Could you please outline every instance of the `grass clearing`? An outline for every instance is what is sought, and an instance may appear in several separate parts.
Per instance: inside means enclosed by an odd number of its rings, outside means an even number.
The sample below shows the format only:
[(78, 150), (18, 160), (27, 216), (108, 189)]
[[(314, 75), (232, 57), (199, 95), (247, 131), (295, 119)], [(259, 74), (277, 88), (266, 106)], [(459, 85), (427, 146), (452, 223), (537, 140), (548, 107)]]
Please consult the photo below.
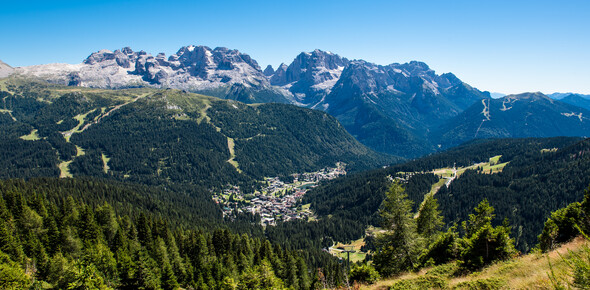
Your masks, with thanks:
[(341, 243), (340, 242), (333, 246), (328, 249), (330, 253), (335, 256), (346, 260), (348, 256), (348, 253), (344, 253), (342, 249), (349, 249), (350, 246), (356, 252), (350, 253), (350, 260), (352, 263), (362, 261), (366, 258), (366, 253), (360, 251), (361, 247), (365, 245), (364, 238), (362, 238), (351, 242), (347, 244)]
[[(479, 168), (483, 169), (484, 173), (490, 173), (490, 174), (494, 173), (501, 172), (505, 166), (509, 163), (509, 161), (504, 163), (498, 163), (502, 155), (497, 155), (489, 158), (488, 162), (483, 162), (475, 164), (465, 167), (460, 167), (456, 168), (457, 173), (457, 177), (463, 174), (467, 170), (475, 170)], [(442, 178), (449, 178), (453, 177), (453, 168), (446, 167), (442, 168), (435, 169), (429, 172), (437, 175)], [(398, 173), (403, 173), (402, 171)], [(438, 183), (434, 185), (437, 186)]]
[(77, 145), (75, 145), (75, 146), (77, 150), (77, 152), (76, 157), (85, 155), (85, 152), (83, 148)]
[(78, 125), (70, 130), (66, 132), (64, 132), (64, 137), (66, 140), (66, 142), (70, 142), (71, 136), (75, 133), (81, 133), (82, 131), (80, 129), (84, 123), (87, 116), (89, 114), (95, 111), (97, 109), (94, 109), (90, 111), (83, 114), (79, 114), (74, 117), (74, 119), (78, 121)]
[(204, 105), (199, 112), (200, 113), (200, 117), (196, 120), (199, 124), (204, 120), (208, 123), (210, 123), (211, 119), (210, 118), (207, 114), (207, 110), (212, 107), (209, 101), (204, 101)]
[(108, 163), (110, 160), (109, 156), (108, 158), (103, 152), (101, 155), (101, 156), (103, 164), (103, 170), (105, 174), (107, 174), (110, 168), (108, 165)]
[(4, 80), (0, 81), (0, 90), (3, 91), (8, 91), (6, 84), (6, 79), (2, 79)]
[(40, 140), (41, 139), (38, 134), (38, 130), (37, 129), (33, 129), (29, 135), (20, 136), (19, 138), (23, 140), (34, 141)]
[(492, 165), (496, 165), (499, 161), (499, 160), (502, 156), (503, 155), (499, 155), (489, 158), (489, 164)]
[(70, 173), (69, 168), (69, 166), (72, 162), (74, 160), (69, 160), (71, 161), (65, 161), (60, 163), (58, 166), (60, 170), (60, 178), (71, 178), (74, 176)]
[(447, 179), (445, 178), (441, 178), (437, 183), (433, 184), (429, 193), (427, 194), (434, 195), (447, 181)]
[(439, 176), (444, 178), (445, 177), (452, 177), (453, 173), (453, 169), (451, 168), (439, 168), (441, 169), (436, 169), (430, 172), (432, 173)]
[(234, 166), (239, 173), (242, 173), (242, 171), (239, 167), (239, 165), (237, 161), (235, 159), (236, 155), (235, 154), (235, 143), (233, 138), (227, 137), (228, 143), (228, 147), (230, 155), (230, 158), (227, 162)]
[(506, 163), (495, 164), (497, 165), (485, 166), (483, 168), (483, 172), (486, 173), (491, 174), (501, 172), (504, 168), (509, 162), (504, 162)]
[[(364, 260), (366, 256), (366, 253), (362, 252), (353, 252), (355, 253), (350, 253), (350, 262), (353, 263), (365, 261)], [(348, 253), (344, 253), (340, 252), (333, 255), (336, 255), (334, 256), (344, 259), (342, 260), (347, 260), (348, 258)]]

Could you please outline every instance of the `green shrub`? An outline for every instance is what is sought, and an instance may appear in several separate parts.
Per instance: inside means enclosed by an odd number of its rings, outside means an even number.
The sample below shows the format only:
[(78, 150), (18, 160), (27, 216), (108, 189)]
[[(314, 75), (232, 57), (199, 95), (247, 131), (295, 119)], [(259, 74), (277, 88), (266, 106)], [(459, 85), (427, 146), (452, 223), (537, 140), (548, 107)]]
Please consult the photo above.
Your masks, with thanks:
[(443, 264), (458, 258), (460, 252), (458, 243), (460, 239), (459, 235), (456, 231), (456, 226), (451, 227), (445, 232), (439, 235), (428, 247), (420, 257), (421, 263), (426, 266)]
[(539, 246), (544, 253), (555, 248), (558, 244), (566, 242), (581, 234), (577, 227), (577, 225), (582, 222), (582, 210), (580, 202), (574, 202), (566, 207), (558, 210), (552, 213), (545, 223), (543, 231), (538, 237), (539, 241)]
[(380, 276), (373, 266), (366, 264), (362, 264), (360, 265), (355, 265), (352, 269), (350, 273), (350, 280), (354, 282), (358, 282), (363, 283), (372, 284), (379, 280)]

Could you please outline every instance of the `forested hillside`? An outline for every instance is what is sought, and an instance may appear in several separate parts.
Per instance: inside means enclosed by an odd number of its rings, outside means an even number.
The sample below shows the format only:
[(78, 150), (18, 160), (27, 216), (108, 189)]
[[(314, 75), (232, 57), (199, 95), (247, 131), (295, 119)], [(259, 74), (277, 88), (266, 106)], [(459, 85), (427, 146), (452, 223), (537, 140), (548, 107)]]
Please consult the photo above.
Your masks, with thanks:
[(211, 188), (234, 184), (252, 187), (262, 178), (316, 170), (342, 162), (347, 163), (349, 169), (365, 169), (395, 162), (398, 158), (373, 152), (359, 143), (344, 130), (334, 118), (320, 112), (288, 105), (266, 104), (254, 106), (175, 90), (138, 89), (120, 90), (102, 90), (66, 87), (15, 79), (4, 79), (0, 88), (0, 126), (5, 133), (0, 138), (1, 165), (5, 168), (0, 174), (3, 178), (46, 176), (86, 176), (105, 177), (147, 184), (186, 183)]
[[(326, 253), (288, 250), (263, 238), (231, 233), (217, 217), (217, 224), (200, 222), (204, 219), (216, 220), (215, 213), (205, 213), (207, 207), (192, 203), (190, 198), (180, 198), (178, 194), (158, 192), (152, 189), (112, 183), (105, 183), (95, 180), (79, 181), (75, 180), (38, 179), (27, 182), (16, 180), (0, 181), (0, 288), (14, 288), (99, 289), (175, 289), (179, 287), (201, 289), (222, 289), (237, 287), (251, 289), (272, 289), (287, 288), (306, 289), (322, 283), (339, 283), (343, 273), (335, 260)], [(158, 199), (153, 194), (162, 195)]]
[(543, 226), (542, 222), (555, 210), (581, 198), (579, 194), (590, 182), (590, 159), (587, 153), (590, 149), (590, 141), (576, 138), (551, 138), (543, 139), (530, 138), (518, 139), (481, 140), (416, 160), (386, 168), (351, 175), (329, 182), (313, 190), (304, 197), (302, 203), (311, 203), (311, 207), (321, 216), (339, 217), (345, 220), (354, 220), (361, 221), (368, 225), (379, 225), (377, 211), (384, 197), (384, 193), (390, 183), (388, 176), (408, 178), (405, 186), (409, 199), (413, 201), (414, 207), (420, 204), (438, 178), (427, 172), (440, 168), (464, 167), (486, 161), (492, 157), (500, 155), (499, 163), (509, 162), (502, 171), (491, 174), (480, 170), (476, 167), (472, 170), (467, 170), (450, 183), (449, 187), (443, 186), (435, 195), (440, 204), (440, 209), (448, 227), (455, 222), (466, 220), (470, 211), (485, 197), (496, 210), (496, 217), (493, 222), (498, 226), (505, 217), (509, 219), (518, 249), (526, 252), (537, 243), (536, 237), (540, 234)]

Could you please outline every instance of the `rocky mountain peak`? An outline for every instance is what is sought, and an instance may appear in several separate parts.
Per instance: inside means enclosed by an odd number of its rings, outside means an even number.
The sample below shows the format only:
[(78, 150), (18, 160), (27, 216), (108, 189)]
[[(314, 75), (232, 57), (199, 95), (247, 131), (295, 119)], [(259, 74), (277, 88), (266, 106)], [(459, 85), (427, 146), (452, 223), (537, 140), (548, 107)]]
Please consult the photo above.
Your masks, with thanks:
[(189, 45), (180, 48), (176, 53), (168, 57), (163, 53), (158, 53), (155, 57), (143, 51), (134, 52), (129, 46), (113, 51), (104, 49), (91, 54), (79, 65), (58, 64), (34, 66), (19, 69), (19, 73), (40, 77), (49, 81), (69, 85), (75, 85), (106, 88), (119, 88), (131, 85), (147, 84), (159, 87), (171, 87), (195, 91), (216, 89), (222, 86), (238, 84), (245, 88), (255, 88), (270, 87), (269, 83), (255, 60), (248, 55), (241, 52), (223, 47), (212, 49), (206, 46)]
[(281, 63), (274, 73), (270, 78), (270, 82), (272, 85), (285, 84), (287, 83), (286, 78), (286, 72), (288, 68), (287, 64)]
[(268, 65), (263, 72), (265, 76), (269, 77), (273, 75), (275, 72), (275, 71), (271, 65)]
[(129, 47), (125, 47), (121, 49), (121, 52), (125, 54), (129, 55), (134, 53), (132, 49)]
[(445, 73), (439, 76), (441, 77), (438, 80), (439, 84), (443, 87), (449, 87), (458, 85), (463, 83), (461, 80), (452, 73)]
[(318, 84), (330, 80), (339, 78), (341, 70), (347, 65), (348, 60), (332, 53), (317, 49), (311, 52), (301, 52), (288, 67), (286, 70), (286, 75), (285, 79), (275, 78), (275, 81), (271, 80), (271, 84), (281, 86), (303, 80), (307, 82), (311, 85)]
[(93, 53), (85, 59), (83, 63), (92, 65), (101, 62), (115, 59), (115, 56), (113, 52), (109, 50), (104, 49)]

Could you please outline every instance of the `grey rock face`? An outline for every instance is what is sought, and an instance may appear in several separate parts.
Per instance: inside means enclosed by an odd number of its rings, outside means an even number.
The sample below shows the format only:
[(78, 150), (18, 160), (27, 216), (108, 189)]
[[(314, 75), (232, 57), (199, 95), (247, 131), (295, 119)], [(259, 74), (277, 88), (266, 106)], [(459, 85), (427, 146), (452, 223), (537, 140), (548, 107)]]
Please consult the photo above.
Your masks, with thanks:
[(216, 89), (227, 85), (240, 84), (247, 88), (261, 89), (270, 87), (269, 81), (256, 62), (248, 55), (235, 50), (219, 47), (214, 49), (204, 46), (191, 46), (181, 47), (178, 52), (167, 58), (165, 54), (159, 53), (155, 57), (143, 51), (134, 52), (129, 46), (116, 51), (104, 50), (93, 53), (84, 60), (82, 64), (75, 65), (59, 64), (44, 65), (20, 68), (19, 73), (42, 78), (55, 83), (78, 85), (106, 88), (119, 88), (131, 85), (149, 85), (159, 87), (163, 86), (196, 91)]
[(284, 84), (287, 82), (286, 79), (286, 72), (288, 67), (286, 64), (282, 63), (277, 69), (270, 79), (270, 83), (273, 85)]
[(360, 60), (350, 62), (342, 72), (338, 82), (332, 87), (331, 92), (322, 99), (318, 106), (340, 120), (347, 130), (365, 145), (380, 151), (411, 157), (433, 151), (436, 144), (430, 144), (428, 134), (445, 121), (457, 115), (476, 102), (490, 96), (465, 84), (452, 74), (438, 75), (424, 63), (414, 61), (409, 63), (382, 66)]
[(93, 65), (98, 63), (115, 59), (115, 54), (112, 52), (108, 50), (101, 50), (98, 52), (93, 53), (82, 63), (86, 64)]
[(273, 75), (275, 72), (275, 71), (271, 65), (268, 65), (263, 72), (265, 76), (269, 77)]
[(345, 66), (348, 62), (348, 60), (337, 55), (319, 50), (317, 49), (310, 53), (303, 53), (299, 54), (287, 69), (286, 78), (286, 82), (289, 83), (296, 82), (302, 80), (315, 83), (315, 84), (324, 82), (338, 77), (339, 75), (331, 72)]
[(12, 67), (5, 63), (1, 61), (0, 62), (0, 78), (2, 78), (6, 77), (10, 75), (14, 72), (14, 69)]
[(319, 50), (315, 50), (312, 52), (305, 52), (298, 55), (291, 64), (287, 67), (283, 64), (278, 68), (270, 80), (272, 85), (279, 86), (287, 90), (293, 94), (297, 103), (303, 106), (314, 108), (319, 105), (320, 101), (328, 94), (333, 86), (339, 78), (342, 71), (349, 62), (347, 59), (332, 53)]

